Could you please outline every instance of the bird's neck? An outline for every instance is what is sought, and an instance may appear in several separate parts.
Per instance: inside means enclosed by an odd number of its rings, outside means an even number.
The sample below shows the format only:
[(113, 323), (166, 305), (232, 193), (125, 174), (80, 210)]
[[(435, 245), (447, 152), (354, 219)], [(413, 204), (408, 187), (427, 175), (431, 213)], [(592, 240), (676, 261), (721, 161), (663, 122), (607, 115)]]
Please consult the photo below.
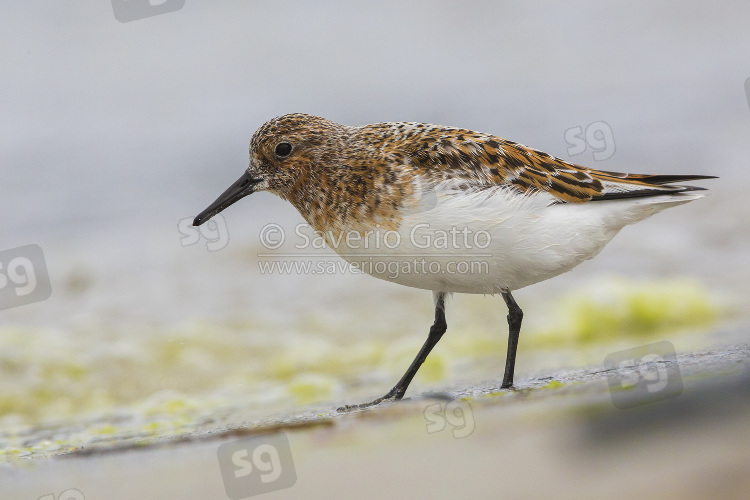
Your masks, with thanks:
[(301, 173), (284, 197), (293, 204), (315, 231), (326, 232), (356, 231), (361, 233), (374, 229), (397, 229), (401, 220), (400, 211), (411, 202), (415, 189), (411, 179), (406, 175), (406, 170), (380, 159), (377, 154), (359, 151), (339, 158), (331, 164), (308, 169)]

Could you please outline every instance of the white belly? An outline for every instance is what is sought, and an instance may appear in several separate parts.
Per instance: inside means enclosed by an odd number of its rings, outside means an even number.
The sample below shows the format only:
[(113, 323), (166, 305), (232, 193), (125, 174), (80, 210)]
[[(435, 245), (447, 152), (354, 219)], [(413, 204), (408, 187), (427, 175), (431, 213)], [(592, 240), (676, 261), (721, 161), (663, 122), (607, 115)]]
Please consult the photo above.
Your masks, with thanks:
[(665, 208), (686, 202), (701, 196), (665, 196), (582, 203), (551, 204), (555, 199), (546, 194), (523, 195), (497, 188), (471, 193), (449, 190), (438, 191), (436, 202), (422, 211), (416, 210), (404, 216), (398, 230), (388, 231), (377, 229), (367, 233), (356, 245), (340, 246), (336, 250), (346, 260), (375, 277), (412, 287), (437, 291), (488, 294), (519, 289), (569, 271), (580, 263), (597, 255), (624, 225), (639, 221)]

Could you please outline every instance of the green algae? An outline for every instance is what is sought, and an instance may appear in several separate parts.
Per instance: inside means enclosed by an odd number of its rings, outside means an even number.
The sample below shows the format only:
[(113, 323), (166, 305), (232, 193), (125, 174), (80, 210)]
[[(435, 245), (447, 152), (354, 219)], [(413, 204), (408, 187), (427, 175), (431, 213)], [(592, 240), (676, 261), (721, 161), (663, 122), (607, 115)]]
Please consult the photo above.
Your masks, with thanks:
[(567, 384), (564, 384), (558, 381), (554, 380), (553, 380), (548, 383), (540, 388), (541, 389), (556, 389), (562, 387), (563, 387)]
[(312, 374), (304, 374), (297, 377), (288, 384), (288, 392), (294, 397), (297, 404), (304, 405), (323, 400), (330, 399), (337, 381), (331, 377)]
[[(329, 400), (346, 394), (346, 384), (379, 373), (376, 382), (368, 382), (380, 389), (399, 378), (424, 341), (427, 326), (404, 335), (407, 325), (385, 323), (378, 335), (347, 337), (332, 324), (330, 337), (317, 336), (301, 328), (281, 328), (277, 331), (266, 331), (267, 325), (242, 324), (230, 326), (196, 322), (172, 329), (137, 332), (65, 332), (2, 327), (0, 333), (0, 422), (6, 426), (43, 424), (49, 419), (79, 419), (84, 415), (106, 416), (122, 410), (142, 418), (159, 420), (136, 430), (146, 432), (179, 428), (216, 402), (253, 401), (302, 405)], [(623, 337), (646, 339), (683, 330), (707, 329), (716, 323), (723, 311), (701, 285), (693, 280), (637, 281), (620, 278), (582, 286), (579, 291), (565, 296), (541, 315), (547, 323), (540, 325), (527, 321), (522, 332), (521, 351), (591, 344)], [(423, 365), (416, 380), (420, 383), (434, 383), (454, 377), (463, 367), (484, 360), (504, 356), (506, 340), (504, 305), (467, 301), (454, 308), (448, 333)], [(105, 427), (94, 429), (101, 435), (119, 432), (119, 428)], [(541, 388), (555, 389), (564, 384), (553, 380)], [(499, 391), (483, 397), (514, 394), (508, 391)], [(92, 334), (98, 343), (92, 346)]]
[(554, 312), (548, 326), (528, 331), (523, 344), (528, 347), (554, 347), (563, 345), (584, 344), (606, 341), (623, 337), (646, 339), (667, 333), (709, 328), (715, 325), (722, 311), (705, 289), (697, 282), (688, 278), (665, 281), (632, 281), (619, 278), (606, 281), (570, 295), (562, 300)]

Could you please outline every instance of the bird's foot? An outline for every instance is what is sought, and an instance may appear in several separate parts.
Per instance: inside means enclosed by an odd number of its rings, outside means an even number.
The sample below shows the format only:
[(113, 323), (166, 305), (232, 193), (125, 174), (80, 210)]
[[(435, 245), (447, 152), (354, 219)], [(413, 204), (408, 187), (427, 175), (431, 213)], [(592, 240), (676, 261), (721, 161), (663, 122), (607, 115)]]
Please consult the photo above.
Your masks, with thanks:
[(336, 412), (342, 413), (369, 408), (385, 402), (395, 402), (401, 400), (404, 393), (394, 388), (385, 395), (370, 402), (366, 403), (351, 405), (346, 405), (338, 408)]

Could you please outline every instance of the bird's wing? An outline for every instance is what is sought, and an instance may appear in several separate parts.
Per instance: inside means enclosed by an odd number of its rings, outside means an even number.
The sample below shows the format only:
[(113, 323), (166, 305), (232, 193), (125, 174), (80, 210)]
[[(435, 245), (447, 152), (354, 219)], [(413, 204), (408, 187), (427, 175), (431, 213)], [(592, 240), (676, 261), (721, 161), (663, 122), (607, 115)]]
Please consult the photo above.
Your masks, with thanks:
[(631, 174), (597, 170), (569, 163), (540, 151), (490, 135), (481, 134), (462, 129), (436, 127), (425, 131), (429, 136), (420, 141), (409, 151), (412, 165), (434, 179), (455, 179), (470, 188), (480, 188), (494, 186), (505, 186), (523, 193), (546, 192), (562, 202), (582, 202), (670, 194), (699, 189), (691, 186), (669, 185), (678, 182), (712, 178), (712, 176), (692, 175), (653, 175)]

